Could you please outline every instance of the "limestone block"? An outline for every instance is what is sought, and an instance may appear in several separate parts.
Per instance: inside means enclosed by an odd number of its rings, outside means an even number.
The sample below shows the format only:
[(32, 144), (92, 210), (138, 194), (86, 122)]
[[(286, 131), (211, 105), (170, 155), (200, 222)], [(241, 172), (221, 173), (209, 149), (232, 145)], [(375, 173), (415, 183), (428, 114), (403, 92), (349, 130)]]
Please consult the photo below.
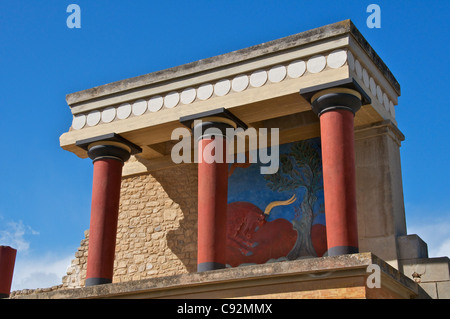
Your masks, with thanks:
[(427, 283), (420, 283), (420, 285), (431, 298), (436, 299), (438, 298), (436, 283), (434, 282), (431, 282)]
[(428, 258), (428, 250), (427, 245), (417, 234), (411, 234), (413, 235), (400, 236), (397, 238), (397, 242), (399, 251), (398, 259), (409, 259)]
[(448, 257), (440, 257), (436, 258), (429, 258), (407, 259), (401, 261), (402, 265), (402, 269), (405, 275), (410, 278), (414, 276), (420, 278), (421, 283), (431, 282), (448, 281), (450, 280), (450, 261)]
[(436, 283), (437, 287), (437, 292), (439, 300), (440, 299), (450, 299), (450, 281), (445, 281), (443, 282), (438, 282)]
[(395, 268), (398, 268), (397, 256), (397, 252), (396, 237), (393, 235), (386, 236), (368, 237), (359, 237), (359, 248), (360, 252), (370, 252), (378, 256), (384, 256), (381, 258)]
[(401, 173), (400, 150), (400, 144), (404, 137), (395, 125), (388, 121), (355, 129), (355, 154), (358, 220), (358, 233), (360, 245), (360, 251), (371, 251), (394, 266), (398, 259), (397, 242), (397, 237), (406, 235), (406, 226)]

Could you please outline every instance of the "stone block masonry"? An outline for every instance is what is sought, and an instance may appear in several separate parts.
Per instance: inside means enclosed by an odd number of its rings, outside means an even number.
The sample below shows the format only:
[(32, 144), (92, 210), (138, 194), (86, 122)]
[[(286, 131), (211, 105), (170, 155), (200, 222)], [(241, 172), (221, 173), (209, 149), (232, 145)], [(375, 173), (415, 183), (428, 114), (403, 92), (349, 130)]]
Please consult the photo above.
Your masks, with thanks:
[[(187, 273), (196, 271), (197, 263), (197, 166), (192, 163), (174, 168), (156, 171), (151, 174), (137, 175), (123, 178), (122, 182), (114, 268), (114, 283)], [(85, 238), (81, 242), (66, 276), (63, 279), (63, 288), (77, 288), (84, 287), (86, 274), (89, 235), (89, 231), (85, 231)]]
[[(360, 253), (347, 255), (301, 259), (293, 261), (289, 261), (223, 269), (204, 272), (196, 272), (113, 284), (84, 287), (77, 289), (65, 289), (18, 297), (24, 299), (75, 299), (108, 298), (118, 299), (125, 298), (129, 299), (174, 298), (189, 301), (186, 299), (235, 298), (264, 299), (306, 299), (321, 299), (392, 298), (397, 299), (430, 298), (419, 285), (371, 253)], [(380, 270), (380, 288), (371, 288), (366, 285), (368, 278), (367, 268), (371, 265), (377, 265)]]

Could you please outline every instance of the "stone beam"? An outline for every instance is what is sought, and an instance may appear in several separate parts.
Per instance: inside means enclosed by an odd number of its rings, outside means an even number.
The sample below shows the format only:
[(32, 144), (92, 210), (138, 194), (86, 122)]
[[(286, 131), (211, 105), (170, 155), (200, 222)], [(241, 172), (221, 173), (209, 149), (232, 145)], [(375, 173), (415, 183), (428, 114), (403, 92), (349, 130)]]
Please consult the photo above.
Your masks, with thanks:
[(299, 90), (336, 81), (349, 80), (354, 81), (368, 92), (371, 103), (364, 105), (355, 119), (355, 125), (390, 120), (395, 123), (395, 109), (400, 91), (399, 85), (389, 70), (351, 22), (347, 20), (248, 48), (173, 68), (100, 86), (68, 95), (66, 99), (73, 115), (73, 121), (69, 130), (60, 137), (61, 147), (83, 158), (87, 158), (87, 152), (75, 146), (76, 141), (114, 132), (142, 147), (170, 141), (171, 132), (180, 125), (178, 118), (211, 110), (221, 107), (229, 110), (249, 125), (311, 110), (309, 102), (298, 95)]

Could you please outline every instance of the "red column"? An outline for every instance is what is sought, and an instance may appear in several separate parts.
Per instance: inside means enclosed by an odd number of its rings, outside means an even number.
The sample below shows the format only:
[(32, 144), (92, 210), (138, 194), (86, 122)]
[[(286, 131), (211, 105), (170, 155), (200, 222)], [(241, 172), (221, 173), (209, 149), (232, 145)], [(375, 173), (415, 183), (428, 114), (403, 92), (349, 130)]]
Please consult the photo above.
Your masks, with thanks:
[(358, 252), (357, 214), (356, 203), (355, 157), (354, 144), (354, 113), (361, 107), (361, 98), (358, 92), (347, 89), (332, 89), (320, 92), (313, 97), (313, 109), (320, 117), (324, 194), (328, 252), (328, 256), (333, 256)]
[(12, 248), (8, 246), (0, 246), (0, 298), (9, 298), (12, 281), (14, 269), (17, 250)]
[(108, 158), (102, 158), (94, 161), (94, 166), (92, 196), (88, 254), (86, 282), (86, 286), (108, 283), (112, 283), (118, 216), (123, 162), (121, 160)]
[[(225, 108), (220, 108), (213, 110), (181, 117), (179, 121), (193, 131), (197, 149), (198, 175), (198, 252), (197, 268), (198, 272), (226, 268), (226, 245), (227, 211), (228, 176), (227, 150), (227, 129), (236, 128), (248, 129), (247, 125)], [(212, 153), (211, 150), (222, 150), (222, 153)]]
[[(198, 166), (198, 271), (203, 271), (224, 268), (226, 264), (226, 241), (227, 207), (228, 171), (228, 165), (225, 160), (226, 154), (226, 139), (222, 136), (216, 136), (215, 138), (207, 137), (201, 138), (198, 142), (198, 157), (199, 161)], [(207, 146), (210, 150), (214, 145), (214, 149), (220, 148), (224, 151), (221, 159), (215, 161), (210, 158), (216, 155), (204, 151)]]
[(85, 285), (88, 286), (112, 283), (119, 207), (122, 171), (123, 164), (129, 159), (132, 154), (140, 153), (143, 150), (138, 146), (121, 137), (120, 135), (113, 133), (78, 141), (76, 145), (87, 151), (88, 156), (92, 159), (94, 168), (93, 175), (92, 197), (88, 252), (86, 280)]
[(358, 252), (357, 215), (356, 210), (355, 162), (354, 149), (353, 113), (346, 110), (335, 110), (324, 113), (320, 118), (322, 147), (323, 177), (328, 248), (328, 255), (337, 255)]

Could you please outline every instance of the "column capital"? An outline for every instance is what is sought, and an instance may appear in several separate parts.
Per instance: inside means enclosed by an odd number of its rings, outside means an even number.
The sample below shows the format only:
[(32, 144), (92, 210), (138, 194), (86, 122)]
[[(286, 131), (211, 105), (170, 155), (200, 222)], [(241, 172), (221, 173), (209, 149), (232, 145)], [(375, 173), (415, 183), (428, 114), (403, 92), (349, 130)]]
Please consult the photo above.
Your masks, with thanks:
[(115, 133), (108, 134), (86, 139), (77, 141), (76, 144), (79, 147), (87, 151), (89, 156), (94, 162), (97, 160), (107, 158), (115, 159), (124, 162), (128, 160), (130, 156), (142, 152), (142, 149), (138, 146), (119, 135)]
[(245, 130), (249, 127), (242, 121), (228, 110), (224, 108), (220, 108), (213, 110), (195, 114), (186, 116), (180, 118), (180, 122), (194, 132), (200, 131), (200, 135), (199, 138), (202, 138), (209, 134), (204, 134), (207, 129), (212, 128), (220, 130), (223, 136), (227, 135), (226, 134), (226, 128), (241, 128)]
[(343, 88), (331, 88), (315, 93), (311, 99), (311, 106), (313, 111), (320, 117), (324, 113), (329, 111), (341, 109), (350, 111), (354, 114), (360, 109), (362, 104), (361, 99), (361, 95), (356, 91), (351, 89)]
[(313, 111), (319, 116), (328, 111), (339, 109), (345, 109), (350, 111), (354, 114), (359, 110), (362, 105), (369, 104), (371, 103), (371, 99), (367, 94), (358, 84), (353, 78), (350, 78), (342, 80), (336, 81), (329, 83), (306, 88), (300, 90), (300, 95), (310, 103)]

